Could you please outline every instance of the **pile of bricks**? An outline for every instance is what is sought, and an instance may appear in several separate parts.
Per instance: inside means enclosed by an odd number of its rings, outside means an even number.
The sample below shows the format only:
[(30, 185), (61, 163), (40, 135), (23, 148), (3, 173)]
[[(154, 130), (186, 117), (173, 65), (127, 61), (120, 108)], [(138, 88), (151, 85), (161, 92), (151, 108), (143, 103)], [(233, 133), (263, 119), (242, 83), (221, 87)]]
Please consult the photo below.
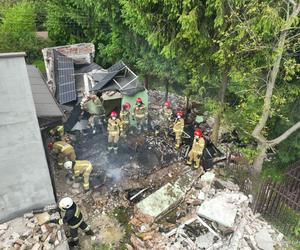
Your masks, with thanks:
[[(26, 213), (23, 217), (19, 217), (7, 222), (0, 225), (0, 249), (7, 250), (23, 250), (27, 249), (36, 250), (44, 250), (61, 249), (59, 250), (69, 249), (64, 231), (62, 227), (58, 225), (54, 224), (47, 224), (39, 225), (37, 217), (32, 213)], [(57, 217), (58, 213), (51, 216)]]

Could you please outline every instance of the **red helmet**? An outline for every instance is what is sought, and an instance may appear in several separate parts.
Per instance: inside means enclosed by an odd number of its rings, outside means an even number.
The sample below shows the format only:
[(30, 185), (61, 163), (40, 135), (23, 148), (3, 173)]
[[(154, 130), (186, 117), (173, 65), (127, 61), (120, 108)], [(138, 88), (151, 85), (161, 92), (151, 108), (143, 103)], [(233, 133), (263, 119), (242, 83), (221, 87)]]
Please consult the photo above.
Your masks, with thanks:
[(183, 112), (181, 111), (177, 111), (176, 114), (176, 116), (180, 116), (181, 118), (183, 116)]
[(202, 132), (200, 129), (196, 129), (194, 133), (195, 138), (197, 136), (201, 137), (203, 133)]
[(169, 108), (171, 105), (172, 104), (168, 101), (167, 100), (164, 104), (165, 107)]
[(54, 148), (53, 147), (54, 142), (49, 142), (48, 144), (48, 148), (50, 151)]
[(136, 103), (142, 103), (142, 100), (139, 96), (136, 100)]
[(114, 118), (112, 117), (117, 117), (118, 115), (118, 113), (114, 111), (111, 112), (111, 117)]
[(123, 109), (127, 109), (126, 110), (130, 109), (131, 106), (129, 102), (125, 102), (123, 105)]

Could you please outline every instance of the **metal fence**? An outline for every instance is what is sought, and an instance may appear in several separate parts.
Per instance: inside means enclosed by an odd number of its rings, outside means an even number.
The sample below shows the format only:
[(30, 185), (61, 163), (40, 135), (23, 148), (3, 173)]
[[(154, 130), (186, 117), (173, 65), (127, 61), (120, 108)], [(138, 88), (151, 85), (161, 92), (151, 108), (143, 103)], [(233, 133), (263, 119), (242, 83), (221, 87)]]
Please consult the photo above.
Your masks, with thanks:
[(300, 165), (288, 171), (285, 175), (284, 181), (281, 183), (274, 182), (270, 177), (262, 183), (255, 202), (254, 207), (254, 211), (262, 214), (265, 219), (269, 220), (276, 226), (284, 233), (288, 235), (292, 235), (299, 238), (300, 234)]

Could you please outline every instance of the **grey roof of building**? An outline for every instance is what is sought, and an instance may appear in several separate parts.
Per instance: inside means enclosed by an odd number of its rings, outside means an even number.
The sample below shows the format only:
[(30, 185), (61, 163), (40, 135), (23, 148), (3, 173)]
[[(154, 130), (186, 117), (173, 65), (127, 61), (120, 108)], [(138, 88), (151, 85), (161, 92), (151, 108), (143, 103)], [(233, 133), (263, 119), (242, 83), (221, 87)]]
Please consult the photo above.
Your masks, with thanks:
[(63, 113), (59, 107), (42, 76), (39, 70), (33, 65), (27, 65), (27, 70), (28, 74), (34, 101), (37, 115), (39, 118), (46, 117), (62, 117)]
[(21, 57), (25, 57), (26, 55), (26, 53), (24, 52), (12, 52), (10, 53), (0, 53), (0, 58), (10, 58)]

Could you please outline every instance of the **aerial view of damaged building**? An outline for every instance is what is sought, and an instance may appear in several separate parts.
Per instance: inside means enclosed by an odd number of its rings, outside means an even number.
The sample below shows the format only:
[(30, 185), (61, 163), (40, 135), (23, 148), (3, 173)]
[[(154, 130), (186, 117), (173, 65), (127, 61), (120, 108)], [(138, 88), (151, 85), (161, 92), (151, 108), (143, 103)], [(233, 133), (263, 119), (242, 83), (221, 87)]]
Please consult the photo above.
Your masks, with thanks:
[(25, 64), (26, 53), (0, 53), (0, 127), (1, 146), (0, 151), (0, 249), (143, 249), (271, 249), (280, 244), (283, 236), (250, 210), (251, 197), (239, 191), (239, 186), (232, 182), (223, 180), (226, 166), (231, 164), (225, 147), (213, 145), (208, 136), (215, 120), (197, 104), (184, 97), (146, 89), (140, 77), (121, 60), (106, 69), (94, 62), (95, 48), (90, 42), (42, 49), (46, 72), (42, 73), (34, 66)]

